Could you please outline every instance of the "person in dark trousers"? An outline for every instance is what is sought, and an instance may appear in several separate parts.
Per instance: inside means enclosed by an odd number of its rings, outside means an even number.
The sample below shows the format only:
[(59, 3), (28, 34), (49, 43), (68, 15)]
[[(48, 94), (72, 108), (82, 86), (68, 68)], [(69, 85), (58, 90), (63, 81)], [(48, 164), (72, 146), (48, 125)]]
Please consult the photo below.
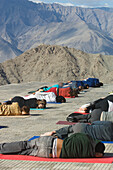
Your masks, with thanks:
[[(94, 139), (96, 139), (104, 141), (113, 141), (113, 123), (110, 121), (96, 121), (90, 124), (84, 123), (77, 123), (73, 125), (67, 126), (64, 127), (52, 132), (50, 132), (50, 134), (54, 134), (53, 133), (60, 138), (63, 139), (70, 136), (75, 133), (84, 133), (89, 135)], [(49, 132), (48, 133), (49, 135)]]

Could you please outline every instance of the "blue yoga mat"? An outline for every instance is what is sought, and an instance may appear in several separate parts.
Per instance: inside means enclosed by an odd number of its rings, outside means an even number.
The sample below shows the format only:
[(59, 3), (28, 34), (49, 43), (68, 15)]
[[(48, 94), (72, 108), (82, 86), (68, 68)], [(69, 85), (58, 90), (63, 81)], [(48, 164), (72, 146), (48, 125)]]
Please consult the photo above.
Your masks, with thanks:
[(46, 102), (49, 104), (60, 104), (62, 103), (52, 102)]
[(30, 110), (45, 110), (45, 108), (41, 109), (35, 108), (30, 108)]
[(102, 141), (102, 143), (111, 144), (113, 143), (113, 141)]
[(29, 141), (33, 140), (40, 137), (41, 136), (34, 136), (27, 141)]

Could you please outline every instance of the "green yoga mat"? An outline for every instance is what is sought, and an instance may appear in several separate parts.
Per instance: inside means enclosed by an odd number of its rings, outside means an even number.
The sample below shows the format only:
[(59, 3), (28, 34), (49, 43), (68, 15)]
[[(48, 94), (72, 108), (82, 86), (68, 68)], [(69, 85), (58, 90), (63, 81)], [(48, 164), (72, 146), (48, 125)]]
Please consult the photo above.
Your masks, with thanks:
[(35, 91), (29, 91), (28, 94), (31, 94), (37, 92)]

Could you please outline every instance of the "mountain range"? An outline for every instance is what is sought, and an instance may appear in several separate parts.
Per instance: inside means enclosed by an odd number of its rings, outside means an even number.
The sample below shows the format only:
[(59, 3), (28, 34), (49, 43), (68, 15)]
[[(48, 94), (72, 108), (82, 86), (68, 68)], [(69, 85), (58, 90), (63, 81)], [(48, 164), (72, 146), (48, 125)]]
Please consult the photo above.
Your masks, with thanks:
[(13, 57), (18, 56), (27, 50), (34, 48), (41, 44), (66, 46), (70, 48), (74, 48), (83, 51), (87, 53), (92, 53), (96, 54), (98, 53), (108, 55), (113, 55), (113, 8), (85, 8), (69, 6), (65, 7), (58, 4), (47, 4), (41, 3), (37, 4), (27, 0), (0, 0), (0, 9), (1, 13), (0, 18), (0, 63), (8, 59), (15, 58)]

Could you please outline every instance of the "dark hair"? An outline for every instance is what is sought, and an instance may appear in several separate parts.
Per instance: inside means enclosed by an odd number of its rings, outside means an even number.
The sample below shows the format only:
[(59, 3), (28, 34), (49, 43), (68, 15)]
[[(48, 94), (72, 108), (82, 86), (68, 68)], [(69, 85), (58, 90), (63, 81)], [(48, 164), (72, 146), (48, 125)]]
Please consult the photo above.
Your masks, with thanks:
[(95, 150), (95, 152), (102, 153), (104, 153), (105, 147), (105, 145), (101, 142), (100, 142), (96, 145)]
[(59, 103), (65, 103), (66, 101), (66, 99), (62, 96), (57, 96), (56, 98), (56, 102)]
[(21, 111), (24, 111), (29, 114), (30, 110), (31, 109), (27, 106), (23, 106), (21, 109)]
[(46, 100), (45, 99), (41, 99), (43, 100), (38, 99), (37, 102), (38, 105), (43, 104), (44, 106), (45, 109), (46, 107)]

